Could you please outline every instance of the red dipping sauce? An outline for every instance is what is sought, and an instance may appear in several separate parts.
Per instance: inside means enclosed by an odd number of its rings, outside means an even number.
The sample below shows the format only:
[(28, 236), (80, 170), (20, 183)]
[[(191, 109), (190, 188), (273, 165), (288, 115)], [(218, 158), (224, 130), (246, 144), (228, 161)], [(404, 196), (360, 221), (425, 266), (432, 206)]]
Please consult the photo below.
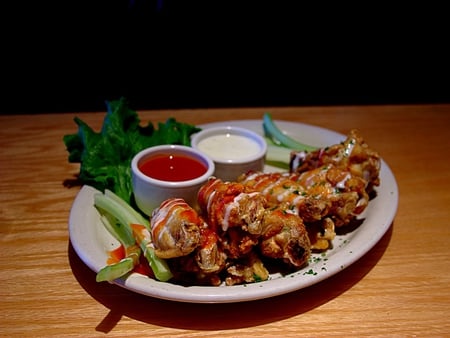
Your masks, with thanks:
[(193, 158), (176, 154), (157, 154), (159, 155), (152, 156), (145, 159), (139, 165), (139, 169), (147, 176), (158, 180), (175, 182), (182, 181), (191, 180), (201, 176), (206, 173), (207, 169), (206, 165)]

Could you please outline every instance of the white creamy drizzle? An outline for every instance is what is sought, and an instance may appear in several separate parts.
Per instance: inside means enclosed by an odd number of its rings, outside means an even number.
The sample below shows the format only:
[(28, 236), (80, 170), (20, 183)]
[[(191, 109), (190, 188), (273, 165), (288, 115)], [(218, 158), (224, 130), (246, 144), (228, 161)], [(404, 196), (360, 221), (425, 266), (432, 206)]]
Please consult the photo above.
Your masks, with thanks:
[(253, 180), (258, 177), (261, 173), (259, 172), (254, 172), (247, 176), (243, 182), (247, 182)]
[(298, 215), (299, 211), (297, 207), (294, 205), (293, 207), (285, 209), (284, 211), (289, 214)]
[(289, 197), (293, 192), (290, 188), (289, 189), (285, 189), (282, 193), (277, 195), (277, 198), (278, 202), (283, 202), (289, 199)]
[[(308, 171), (306, 172), (304, 172), (300, 175), (299, 180), (304, 180), (304, 185), (305, 187), (309, 187), (313, 184), (315, 183), (315, 179), (316, 179), (315, 175), (310, 175), (312, 174)], [(306, 179), (303, 178), (307, 177), (306, 178)]]
[(362, 205), (366, 204), (366, 200), (364, 198), (360, 198), (357, 203), (356, 206), (356, 207), (360, 207)]
[(306, 157), (306, 152), (304, 151), (299, 152), (295, 153), (295, 155), (292, 160), (291, 166), (291, 170), (295, 171), (300, 165), (304, 160)]
[(297, 206), (300, 202), (302, 200), (305, 198), (304, 196), (300, 194), (301, 195), (299, 195), (295, 198), (294, 199), (292, 202), (292, 205)]
[(365, 182), (365, 186), (367, 187), (367, 186), (370, 181), (370, 172), (368, 170), (364, 170), (363, 173), (363, 178)]
[(212, 202), (214, 198), (215, 193), (216, 195), (216, 190), (213, 190), (213, 192), (209, 194), (208, 199), (207, 197), (207, 202), (206, 209), (207, 213), (210, 213), (210, 210)]
[(231, 212), (233, 208), (237, 208), (239, 207), (239, 203), (238, 203), (244, 193), (241, 193), (235, 197), (231, 203), (229, 203), (226, 205), (223, 219), (223, 223), (221, 224), (222, 228), (223, 231), (227, 231), (227, 230), (229, 227), (229, 220)]
[[(267, 196), (272, 195), (271, 190), (278, 186), (280, 186), (280, 183), (288, 177), (287, 173), (286, 175), (281, 175), (277, 180), (273, 181), (270, 180), (270, 178), (263, 178), (266, 180), (270, 182), (261, 192), (263, 196)], [(282, 202), (289, 198), (290, 195), (293, 194), (296, 189), (292, 189), (291, 186), (289, 189), (285, 189), (282, 193), (276, 194), (276, 198), (278, 202)], [(297, 195), (299, 196), (295, 198), (297, 199), (301, 199), (305, 198), (301, 195)], [(249, 177), (249, 181), (253, 178)]]
[[(215, 196), (216, 191), (214, 188), (211, 193), (207, 196), (206, 205), (206, 212), (209, 213), (210, 213), (210, 208), (212, 203), (214, 199), (214, 194)], [(215, 180), (208, 188), (208, 190), (211, 190), (215, 185), (219, 184), (220, 180), (219, 179), (215, 179)]]
[[(157, 213), (153, 215), (151, 223), (152, 231), (159, 230), (158, 235), (158, 241), (162, 241), (165, 232), (167, 231), (166, 224), (169, 224), (176, 215), (176, 213), (172, 212), (173, 208), (178, 206), (185, 207), (186, 203), (182, 200), (177, 199), (172, 201), (171, 201), (163, 206), (163, 207), (159, 209)], [(164, 222), (165, 220), (165, 225), (161, 223)], [(157, 229), (162, 226), (162, 229)]]
[(272, 182), (268, 185), (267, 186), (266, 188), (262, 190), (263, 195), (265, 196), (270, 195), (270, 191), (278, 184), (279, 180), (279, 179), (277, 180)]
[(168, 211), (167, 208), (163, 207), (165, 208), (160, 208), (153, 213), (151, 221), (151, 227), (152, 231), (156, 229), (160, 223), (164, 220), (167, 215)]
[(340, 181), (336, 184), (336, 187), (340, 189), (345, 189), (346, 187), (346, 183), (351, 177), (350, 173), (347, 173), (345, 177)]
[(235, 208), (239, 208), (239, 203), (241, 199), (247, 196), (251, 198), (252, 197), (259, 194), (259, 192), (253, 192), (251, 193), (241, 193), (234, 197), (233, 201), (226, 206), (222, 225), (222, 230), (226, 232), (229, 227), (229, 220), (231, 213), (231, 211)]
[(161, 242), (163, 241), (165, 233), (169, 232), (170, 235), (169, 228), (168, 230), (167, 224), (169, 224), (171, 223), (173, 218), (174, 218), (174, 213), (171, 213), (169, 217), (166, 220), (166, 222), (163, 226), (162, 224), (162, 228), (158, 233), (158, 241)]
[(346, 157), (350, 157), (356, 142), (354, 139), (350, 139), (344, 151), (344, 153)]

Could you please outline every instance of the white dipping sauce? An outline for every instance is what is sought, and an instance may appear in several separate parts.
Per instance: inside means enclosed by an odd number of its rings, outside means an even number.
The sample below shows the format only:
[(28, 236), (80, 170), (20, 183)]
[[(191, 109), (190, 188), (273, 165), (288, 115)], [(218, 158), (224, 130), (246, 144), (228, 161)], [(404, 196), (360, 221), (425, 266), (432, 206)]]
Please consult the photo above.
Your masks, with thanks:
[(199, 150), (216, 159), (231, 160), (239, 160), (256, 154), (260, 151), (260, 147), (256, 141), (247, 137), (228, 133), (226, 134), (210, 136), (198, 142), (198, 146)]

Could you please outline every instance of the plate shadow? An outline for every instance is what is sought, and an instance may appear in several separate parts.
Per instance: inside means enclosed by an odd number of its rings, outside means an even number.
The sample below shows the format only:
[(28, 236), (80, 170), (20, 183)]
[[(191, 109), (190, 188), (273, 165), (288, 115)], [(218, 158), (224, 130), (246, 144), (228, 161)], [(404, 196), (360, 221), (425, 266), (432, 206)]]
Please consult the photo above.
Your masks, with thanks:
[[(376, 265), (383, 255), (391, 240), (393, 223), (390, 228), (373, 248), (357, 261), (339, 273), (327, 279), (309, 287), (290, 293), (265, 299), (235, 303), (213, 304), (207, 304), (187, 303), (164, 300), (138, 294), (118, 286), (106, 283), (96, 283), (95, 278), (95, 273), (86, 266), (77, 255), (69, 241), (68, 251), (69, 263), (72, 269), (74, 276), (87, 293), (110, 310), (107, 316), (97, 325), (96, 330), (102, 332), (110, 332), (120, 320), (124, 316), (143, 322), (165, 327), (193, 330), (223, 330), (244, 328), (281, 320), (307, 312), (339, 296), (356, 284)], [(199, 317), (198, 321), (192, 320)]]

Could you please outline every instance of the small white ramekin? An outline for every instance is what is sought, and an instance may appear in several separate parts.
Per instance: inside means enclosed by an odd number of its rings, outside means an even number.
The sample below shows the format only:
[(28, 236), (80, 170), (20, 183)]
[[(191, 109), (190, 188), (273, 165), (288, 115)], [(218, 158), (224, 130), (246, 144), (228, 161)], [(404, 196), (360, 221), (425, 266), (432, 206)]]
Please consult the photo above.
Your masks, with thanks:
[[(264, 167), (267, 150), (267, 145), (263, 137), (256, 133), (248, 129), (232, 126), (218, 126), (204, 129), (197, 133), (192, 135), (191, 140), (191, 146), (195, 149), (207, 154), (213, 160), (215, 167), (214, 176), (225, 181), (235, 181), (238, 176), (251, 170), (258, 171), (262, 171)], [(254, 151), (238, 158), (234, 158), (231, 151), (227, 152), (226, 144), (215, 152), (207, 151), (201, 147), (202, 142), (216, 135), (236, 135), (252, 142)], [(245, 147), (246, 141), (239, 145), (239, 147)]]
[[(197, 207), (197, 193), (200, 187), (213, 175), (215, 168), (213, 161), (206, 155), (194, 148), (180, 145), (161, 145), (144, 149), (134, 156), (131, 163), (132, 180), (132, 184), (134, 196), (137, 206), (146, 214), (150, 216), (153, 210), (158, 207), (165, 200), (173, 197), (182, 198), (193, 207)], [(166, 181), (153, 178), (146, 175), (138, 168), (144, 161), (151, 157), (163, 154), (182, 155), (193, 159), (202, 163), (206, 168), (206, 172), (200, 176), (193, 179), (182, 181)]]

